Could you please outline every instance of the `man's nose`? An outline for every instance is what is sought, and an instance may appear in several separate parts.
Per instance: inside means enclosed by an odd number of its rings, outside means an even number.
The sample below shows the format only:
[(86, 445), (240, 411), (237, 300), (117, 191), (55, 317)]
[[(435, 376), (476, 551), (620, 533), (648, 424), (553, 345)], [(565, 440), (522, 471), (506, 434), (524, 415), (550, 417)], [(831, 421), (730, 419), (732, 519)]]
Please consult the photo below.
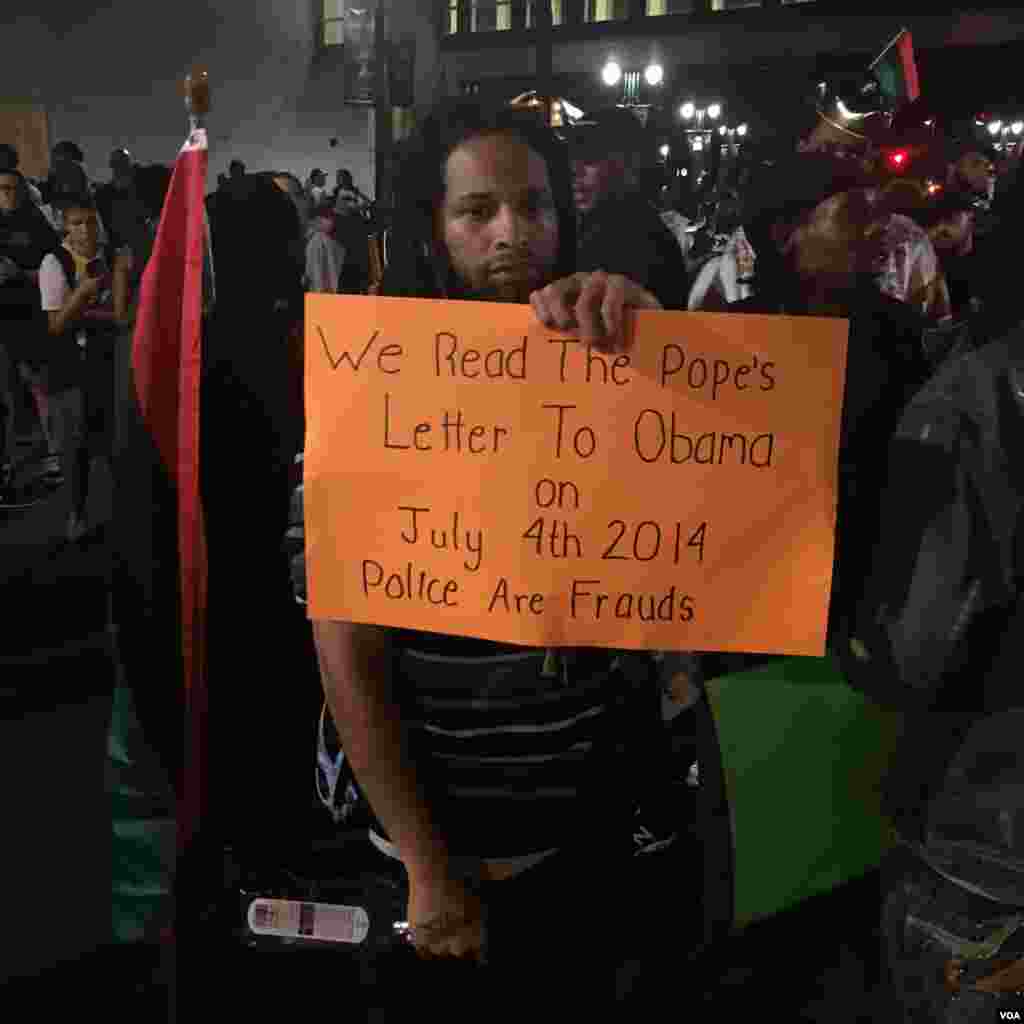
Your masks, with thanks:
[(525, 238), (527, 231), (526, 217), (511, 206), (507, 204), (501, 206), (495, 219), (496, 234), (498, 240), (513, 244), (520, 242)]

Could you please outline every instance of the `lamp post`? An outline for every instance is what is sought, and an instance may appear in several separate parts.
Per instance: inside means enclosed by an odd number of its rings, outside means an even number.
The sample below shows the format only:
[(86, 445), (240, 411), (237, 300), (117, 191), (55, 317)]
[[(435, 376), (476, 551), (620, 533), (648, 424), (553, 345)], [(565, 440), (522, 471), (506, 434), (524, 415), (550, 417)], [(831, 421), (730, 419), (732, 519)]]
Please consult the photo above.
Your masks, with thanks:
[(690, 148), (694, 154), (701, 154), (697, 162), (703, 171), (707, 151), (711, 150), (712, 163), (714, 163), (715, 151), (712, 146), (712, 134), (711, 127), (705, 127), (705, 122), (716, 122), (722, 117), (722, 103), (716, 100), (699, 106), (695, 100), (687, 100), (679, 107), (679, 114), (685, 126), (684, 131)]
[(1024, 120), (1004, 121), (996, 119), (986, 124), (986, 130), (992, 138), (996, 149), (1008, 152), (1016, 151), (1021, 145), (1022, 140), (1021, 136), (1024, 131)]
[(621, 98), (617, 105), (632, 109), (637, 115), (642, 123), (646, 124), (652, 103), (641, 102), (641, 77), (649, 91), (660, 91), (664, 81), (664, 67), (654, 60), (646, 66), (642, 72), (632, 69), (624, 69), (617, 59), (610, 57), (603, 66), (601, 73), (602, 82), (607, 87), (612, 89), (622, 87)]

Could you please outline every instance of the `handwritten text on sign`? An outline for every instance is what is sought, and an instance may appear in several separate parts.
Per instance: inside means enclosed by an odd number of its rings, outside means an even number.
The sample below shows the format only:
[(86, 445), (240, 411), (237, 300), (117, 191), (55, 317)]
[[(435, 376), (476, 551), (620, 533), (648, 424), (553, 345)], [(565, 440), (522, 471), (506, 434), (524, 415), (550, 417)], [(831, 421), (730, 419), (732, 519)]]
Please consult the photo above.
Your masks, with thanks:
[(306, 412), (305, 497), (310, 617), (372, 623), (532, 645), (768, 652), (822, 656), (833, 559), (837, 454), (848, 324), (837, 320), (642, 312), (626, 320), (634, 339), (626, 354), (607, 355), (540, 325), (528, 305), (311, 295), (306, 304)]

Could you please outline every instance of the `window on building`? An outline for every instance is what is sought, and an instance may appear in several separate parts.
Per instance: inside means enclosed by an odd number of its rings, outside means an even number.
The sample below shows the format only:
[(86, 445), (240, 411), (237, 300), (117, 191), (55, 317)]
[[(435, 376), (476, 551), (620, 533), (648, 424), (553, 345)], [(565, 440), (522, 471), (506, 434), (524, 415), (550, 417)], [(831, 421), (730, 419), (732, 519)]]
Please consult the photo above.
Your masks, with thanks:
[(693, 13), (696, 5), (695, 0), (646, 0), (646, 16), (657, 16), (682, 13)]
[(470, 0), (470, 32), (486, 32), (511, 29), (511, 6), (512, 0)]
[(600, 22), (627, 19), (629, 12), (629, 0), (586, 0), (584, 11), (584, 21), (589, 22)]
[(340, 46), (344, 44), (344, 24), (346, 0), (323, 0), (322, 37), (323, 46)]
[(530, 28), (534, 27), (536, 23), (534, 13), (534, 7), (536, 3), (550, 3), (551, 11), (551, 22), (553, 26), (563, 25), (563, 5), (562, 0), (529, 0), (526, 10), (526, 27)]
[(753, 7), (758, 7), (762, 6), (761, 0), (711, 0), (711, 7), (712, 11), (722, 11)]

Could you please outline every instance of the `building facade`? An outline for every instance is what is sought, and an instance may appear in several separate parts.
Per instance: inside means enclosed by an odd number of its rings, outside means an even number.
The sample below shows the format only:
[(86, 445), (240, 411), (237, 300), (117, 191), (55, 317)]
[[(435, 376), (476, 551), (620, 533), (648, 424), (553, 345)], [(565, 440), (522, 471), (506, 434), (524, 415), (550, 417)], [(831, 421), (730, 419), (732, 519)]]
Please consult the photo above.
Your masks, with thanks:
[[(690, 100), (700, 109), (719, 102), (726, 126), (748, 125), (751, 139), (766, 130), (782, 130), (796, 100), (822, 72), (861, 70), (904, 26), (913, 33), (925, 99), (966, 116), (987, 104), (1024, 105), (1017, 67), (1024, 54), (1024, 6), (974, 4), (971, 10), (935, 12), (935, 5), (902, 0), (885, 13), (877, 6), (824, 0), (551, 0), (551, 30), (539, 29), (538, 0), (442, 0), (442, 70), (453, 91), (471, 91), (500, 100), (533, 88), (549, 61), (552, 93), (567, 98), (583, 110), (622, 100), (622, 85), (605, 86), (601, 72), (608, 60), (616, 61), (625, 75), (638, 72), (640, 99), (674, 111)], [(663, 67), (663, 80), (655, 87), (648, 87), (641, 72), (653, 63)]]

